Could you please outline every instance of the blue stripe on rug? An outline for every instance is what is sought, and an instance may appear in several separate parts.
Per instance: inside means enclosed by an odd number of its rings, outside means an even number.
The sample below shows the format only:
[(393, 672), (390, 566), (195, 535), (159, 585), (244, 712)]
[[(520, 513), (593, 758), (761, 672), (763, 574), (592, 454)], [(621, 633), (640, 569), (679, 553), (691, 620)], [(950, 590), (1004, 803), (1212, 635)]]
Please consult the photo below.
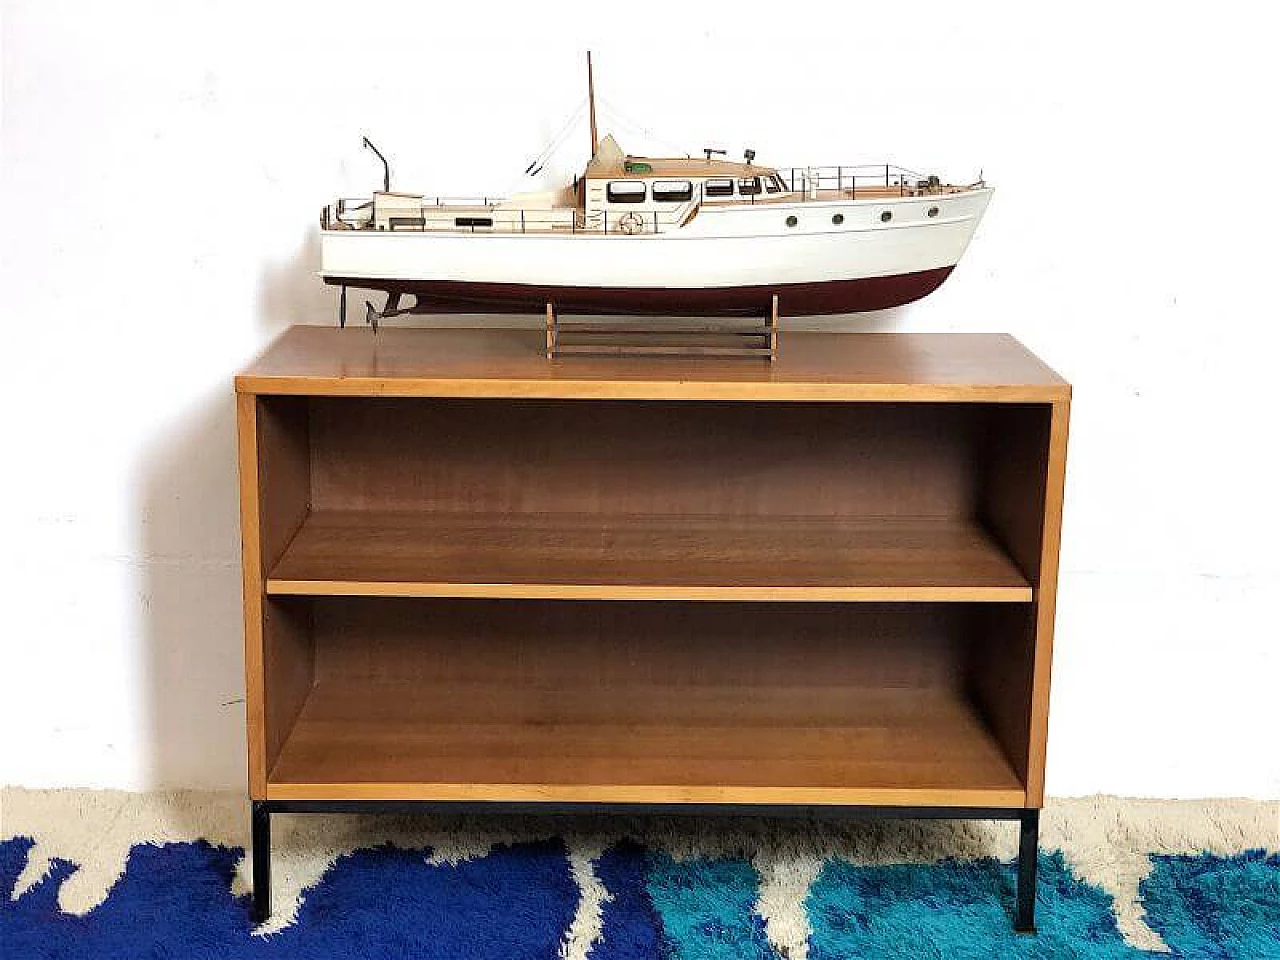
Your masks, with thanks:
[[(496, 846), (488, 855), (456, 864), (430, 864), (427, 851), (382, 846), (342, 856), (305, 897), (294, 924), (268, 937), (251, 934), (247, 899), (231, 896), (232, 873), (241, 851), (202, 842), (133, 847), (123, 876), (101, 905), (81, 917), (57, 909), (57, 888), (77, 868), (55, 859), (49, 874), (15, 900), (10, 894), (33, 846), (29, 839), (0, 840), (0, 951), (6, 960), (163, 957), (167, 960), (249, 960), (427, 958), (518, 960), (559, 956), (580, 898), (562, 841)], [(898, 958), (1103, 960), (1168, 956), (1140, 951), (1121, 941), (1106, 894), (1072, 876), (1058, 853), (1043, 856), (1036, 937), (1015, 936), (1008, 925), (1013, 879), (1011, 867), (990, 860), (870, 867), (827, 861), (807, 897), (811, 960)], [(609, 895), (601, 905), (602, 934), (588, 960), (781, 960), (769, 943), (757, 907), (759, 877), (749, 860), (724, 858), (675, 861), (665, 852), (623, 842), (606, 851), (593, 866)], [(1141, 886), (1149, 921), (1179, 957), (1225, 960), (1280, 960), (1280, 856), (1258, 853), (1235, 856), (1155, 857), (1153, 872)]]
[(1148, 954), (1125, 945), (1112, 915), (1110, 899), (1100, 891), (1073, 878), (1057, 853), (1041, 857), (1037, 910), (1038, 935), (1031, 937), (1013, 933), (1010, 913), (1015, 885), (1013, 868), (990, 860), (915, 865), (860, 867), (837, 861), (827, 863), (812, 888), (807, 906), (812, 927), (810, 960), (841, 960), (852, 957), (880, 960), (905, 957), (956, 960), (998, 960), (1046, 957), (1080, 960), (1141, 957)]
[(661, 919), (673, 960), (780, 960), (766, 938), (763, 920), (755, 910), (759, 877), (754, 867), (746, 860), (724, 859), (696, 859), (677, 862), (664, 852), (652, 852), (646, 857), (649, 896)]
[(1226, 858), (1208, 855), (1154, 857), (1155, 869), (1141, 886), (1149, 923), (1181, 956), (1227, 960), (1239, 958), (1280, 958), (1280, 854), (1268, 855), (1260, 850)]
[(650, 960), (671, 955), (670, 944), (664, 944), (662, 923), (647, 890), (646, 856), (643, 847), (631, 841), (623, 841), (605, 852), (594, 864), (595, 874), (609, 893), (609, 898), (602, 906), (601, 939), (590, 949), (588, 960)]

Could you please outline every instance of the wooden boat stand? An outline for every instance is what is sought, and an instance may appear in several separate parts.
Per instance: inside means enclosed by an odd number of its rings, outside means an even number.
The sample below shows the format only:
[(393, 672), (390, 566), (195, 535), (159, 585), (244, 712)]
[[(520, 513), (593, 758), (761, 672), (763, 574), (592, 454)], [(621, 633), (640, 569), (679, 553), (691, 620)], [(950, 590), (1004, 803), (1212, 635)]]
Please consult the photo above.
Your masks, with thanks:
[(558, 312), (551, 301), (546, 302), (546, 357), (554, 359), (575, 355), (608, 356), (644, 355), (653, 356), (728, 357), (762, 358), (771, 361), (776, 357), (779, 308), (779, 297), (774, 294), (768, 314), (764, 318), (734, 317), (709, 320), (695, 318), (631, 316), (572, 318)]
[[(663, 356), (764, 358), (771, 361), (776, 357), (780, 298), (774, 293), (768, 314), (762, 318), (734, 317), (712, 319), (632, 316), (574, 318), (558, 312), (551, 301), (546, 302), (546, 357), (554, 359), (575, 355), (602, 356)], [(365, 322), (376, 335), (380, 319), (414, 312), (401, 307), (402, 294), (390, 293), (381, 311), (366, 300)], [(340, 328), (346, 325), (347, 289), (344, 284), (340, 289), (338, 316)]]

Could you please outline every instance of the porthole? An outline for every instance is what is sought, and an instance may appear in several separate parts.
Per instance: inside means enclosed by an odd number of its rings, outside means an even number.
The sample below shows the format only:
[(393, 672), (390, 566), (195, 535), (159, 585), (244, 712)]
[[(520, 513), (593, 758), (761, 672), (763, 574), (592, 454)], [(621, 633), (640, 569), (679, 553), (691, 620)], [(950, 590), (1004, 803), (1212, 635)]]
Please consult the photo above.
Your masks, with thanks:
[(788, 216), (785, 221), (786, 226), (790, 228), (797, 227), (798, 221), (797, 217), (793, 216)]
[(887, 210), (881, 212), (880, 217), (880, 222), (889, 222), (892, 218), (892, 212)]
[(835, 225), (841, 225), (844, 221), (844, 215), (841, 213), (837, 213), (832, 216), (832, 223)]
[(928, 217), (933, 218), (937, 216), (939, 212), (939, 208), (937, 206), (933, 206), (928, 209), (927, 214)]

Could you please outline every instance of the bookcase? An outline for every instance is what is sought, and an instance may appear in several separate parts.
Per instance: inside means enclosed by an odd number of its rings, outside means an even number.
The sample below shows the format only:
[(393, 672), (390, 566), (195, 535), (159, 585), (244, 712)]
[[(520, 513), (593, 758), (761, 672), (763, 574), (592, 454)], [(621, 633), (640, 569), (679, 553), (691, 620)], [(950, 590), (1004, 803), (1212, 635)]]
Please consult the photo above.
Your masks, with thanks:
[(1053, 623), (1070, 386), (1007, 335), (785, 333), (774, 360), (547, 358), (540, 331), (293, 328), (237, 379), (243, 551), (248, 744), (256, 914), (268, 913), (271, 814), (439, 807), (532, 811), (599, 810), (1014, 819), (1022, 827), (1015, 926), (1032, 930), (1038, 809), (1042, 807)]

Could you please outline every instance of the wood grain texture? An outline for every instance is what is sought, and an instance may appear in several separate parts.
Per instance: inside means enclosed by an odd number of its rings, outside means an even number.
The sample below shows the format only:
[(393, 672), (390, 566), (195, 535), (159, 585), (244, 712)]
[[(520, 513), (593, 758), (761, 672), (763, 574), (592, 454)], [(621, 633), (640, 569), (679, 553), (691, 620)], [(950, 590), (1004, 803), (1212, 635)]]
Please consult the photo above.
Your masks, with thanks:
[(1024, 789), (960, 688), (967, 605), (689, 604), (331, 599), (314, 601), (317, 684), (267, 787), (271, 797), (546, 800), (550, 801), (828, 803), (1019, 805)]
[(703, 600), (956, 601), (1025, 602), (1032, 598), (1030, 586), (1004, 552), (973, 522), (943, 518), (694, 517), (333, 511), (311, 513), (270, 576), (266, 589), (272, 594), (428, 597), (488, 597)]
[[(981, 441), (982, 480), (977, 499), (979, 517), (1032, 584), (1039, 587), (1050, 425), (1053, 407), (1047, 404), (1009, 406), (998, 423), (991, 421)], [(1031, 701), (1036, 645), (1036, 616), (1033, 607), (1007, 611), (981, 611), (976, 617), (970, 646), (969, 689), (987, 722), (1004, 748), (1013, 768), (1026, 780), (1031, 771)]]
[(1051, 423), (1054, 408), (1049, 404), (1007, 406), (1001, 417), (988, 419), (982, 426), (983, 435), (977, 439), (981, 477), (976, 498), (976, 513), (1030, 581), (1036, 584), (1040, 575)]
[(960, 687), (970, 606), (962, 604), (831, 604), (592, 602), (318, 598), (313, 601), (317, 683), (370, 682), (424, 682), (433, 686), (484, 681), (517, 687), (622, 688), (632, 683), (695, 691), (709, 685), (738, 687), (744, 699), (752, 699), (757, 688), (844, 685), (851, 687)]
[(1048, 724), (1050, 670), (1065, 469), (1069, 399), (1050, 404), (1013, 407), (999, 424), (991, 422), (983, 456), (983, 482), (979, 497), (979, 517), (1032, 583), (1036, 599), (1029, 611), (985, 611), (974, 636), (970, 673), (971, 688), (984, 715), (1003, 744), (1012, 763), (1028, 784), (1028, 805), (1042, 806)]
[(1038, 806), (1042, 803), (1069, 387), (1013, 340), (996, 335), (781, 335), (778, 361), (546, 359), (544, 332), (293, 329), (238, 380), (250, 789), (254, 798), (412, 799)]
[(1030, 756), (1026, 781), (1028, 806), (1043, 806), (1050, 698), (1050, 686), (1064, 495), (1069, 422), (1069, 399), (1063, 399), (1053, 405), (1046, 471), (1045, 498), (1040, 566), (1036, 595), (1036, 633), (1034, 671), (1032, 684), (1029, 739)]
[(579, 803), (615, 803), (672, 804), (672, 814), (679, 814), (678, 804), (726, 804), (864, 806), (909, 806), (1014, 808), (1024, 806), (1025, 792), (1022, 788), (983, 788), (855, 787), (838, 789), (801, 787), (741, 787), (658, 785), (556, 785), (488, 783), (353, 782), (293, 783), (270, 783), (267, 788), (268, 800), (453, 801)]
[(738, 687), (705, 686), (695, 691), (643, 685), (603, 688), (509, 686), (505, 684), (355, 683), (319, 683), (312, 692), (272, 772), (269, 797), (392, 797), (400, 799), (599, 800), (650, 802), (880, 803), (1020, 805), (1026, 793), (969, 702), (947, 689), (855, 689), (846, 687), (754, 688), (748, 699)]
[(249, 792), (253, 799), (265, 799), (268, 767), (265, 737), (265, 674), (263, 658), (263, 619), (265, 588), (265, 574), (261, 553), (257, 407), (257, 397), (242, 394), (237, 397), (237, 429), (243, 592), (246, 733)]
[(1031, 770), (1031, 702), (1036, 645), (1036, 615), (1034, 603), (1026, 605), (972, 608), (967, 644), (966, 689), (998, 742), (1002, 745), (1011, 766), (1026, 783)]
[(311, 686), (313, 674), (313, 650), (306, 606), (286, 605), (266, 600), (263, 571), (279, 559), (308, 512), (310, 493), (310, 461), (306, 404), (293, 400), (266, 400), (241, 394), (237, 407), (245, 632), (246, 700), (250, 796), (262, 798), (267, 772), (277, 756)]
[(237, 378), (237, 390), (249, 393), (354, 396), (752, 400), (1047, 401), (1062, 397), (1066, 383), (1010, 336), (993, 334), (859, 334), (781, 333), (775, 362), (723, 359), (546, 358), (546, 336), (542, 330), (459, 330), (384, 329), (376, 334), (357, 328), (293, 327)]
[(973, 516), (976, 511), (982, 437), (1002, 423), (1007, 409), (1003, 405), (705, 403), (613, 401), (517, 401), (342, 399), (310, 399), (314, 509), (475, 511), (493, 514), (566, 513), (741, 516)]

